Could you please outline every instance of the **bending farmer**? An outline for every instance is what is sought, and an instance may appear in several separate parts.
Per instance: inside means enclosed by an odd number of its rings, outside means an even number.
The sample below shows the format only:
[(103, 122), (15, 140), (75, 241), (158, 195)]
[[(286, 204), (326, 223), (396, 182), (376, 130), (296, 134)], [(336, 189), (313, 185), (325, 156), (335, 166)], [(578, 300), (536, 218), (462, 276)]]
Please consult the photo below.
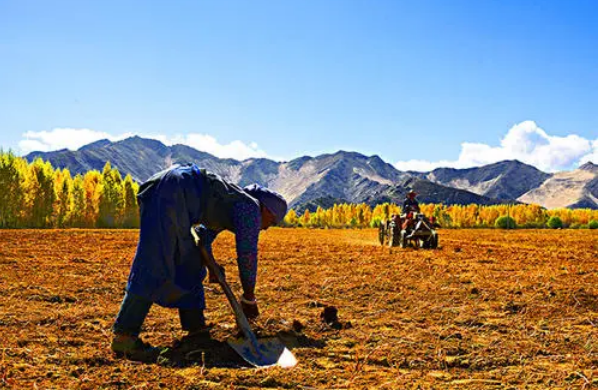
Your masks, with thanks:
[(141, 185), (138, 196), (140, 211), (140, 235), (136, 253), (131, 268), (125, 295), (113, 328), (115, 334), (111, 348), (118, 355), (125, 355), (134, 360), (150, 360), (158, 354), (159, 350), (143, 342), (138, 337), (143, 323), (153, 302), (165, 307), (178, 308), (182, 328), (191, 335), (204, 331), (206, 327), (204, 314), (205, 302), (202, 282), (206, 276), (206, 270), (190, 231), (192, 226), (201, 224), (202, 241), (211, 254), (211, 245), (217, 234), (223, 230), (233, 231), (236, 238), (237, 260), (243, 292), (241, 304), (248, 318), (253, 319), (259, 315), (255, 293), (257, 266), (257, 246), (260, 231), (281, 221), (286, 214), (287, 204), (282, 196), (256, 184), (242, 188), (192, 164), (170, 168), (155, 175)]

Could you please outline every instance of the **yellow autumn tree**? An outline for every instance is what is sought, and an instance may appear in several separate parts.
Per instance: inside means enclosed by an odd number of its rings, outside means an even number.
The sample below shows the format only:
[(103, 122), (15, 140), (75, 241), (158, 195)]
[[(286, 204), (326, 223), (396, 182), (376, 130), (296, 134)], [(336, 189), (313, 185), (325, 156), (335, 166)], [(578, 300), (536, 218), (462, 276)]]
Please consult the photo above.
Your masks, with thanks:
[(11, 152), (5, 153), (0, 150), (0, 228), (11, 228), (18, 227), (22, 223), (21, 218), (22, 211), (24, 207), (25, 196), (25, 192), (23, 184), (26, 173), (26, 169), (23, 168), (22, 159), (18, 158)]
[(286, 226), (290, 226), (293, 227), (297, 226), (298, 222), (297, 214), (296, 214), (295, 210), (291, 209), (286, 215), (284, 219), (284, 223)]
[(85, 200), (84, 205), (85, 203), (82, 219), (82, 226), (88, 228), (96, 226), (99, 212), (99, 202), (101, 186), (101, 175), (97, 170), (93, 170), (86, 173), (83, 178), (83, 185)]
[(83, 176), (79, 175), (76, 175), (72, 182), (71, 199), (71, 205), (70, 226), (80, 228), (85, 226), (85, 219), (86, 201)]
[(133, 181), (131, 176), (127, 175), (123, 182), (123, 212), (122, 210), (123, 217), (122, 222), (122, 226), (126, 228), (134, 228), (139, 227), (139, 217), (139, 210), (136, 197), (137, 193), (138, 193), (139, 185)]
[(71, 175), (69, 170), (65, 168), (66, 169), (55, 171), (54, 190), (56, 194), (56, 201), (55, 199), (53, 214), (54, 218), (54, 226), (61, 228), (65, 227), (70, 223), (69, 218), (71, 217), (72, 203), (71, 193), (72, 181)]
[(44, 228), (51, 227), (52, 223), (53, 208), (56, 197), (54, 185), (54, 171), (50, 163), (37, 158), (29, 165), (27, 177), (25, 181), (25, 211), (26, 219), (24, 223), (29, 227), (40, 228)]
[(307, 227), (311, 225), (309, 225), (310, 219), (310, 212), (307, 208), (304, 212), (304, 213), (299, 220), (301, 226)]
[(118, 170), (112, 168), (110, 162), (107, 162), (104, 167), (101, 178), (101, 185), (99, 201), (99, 213), (97, 222), (97, 226), (103, 228), (113, 228), (119, 225), (122, 218), (122, 213), (124, 200), (122, 184), (122, 178)]

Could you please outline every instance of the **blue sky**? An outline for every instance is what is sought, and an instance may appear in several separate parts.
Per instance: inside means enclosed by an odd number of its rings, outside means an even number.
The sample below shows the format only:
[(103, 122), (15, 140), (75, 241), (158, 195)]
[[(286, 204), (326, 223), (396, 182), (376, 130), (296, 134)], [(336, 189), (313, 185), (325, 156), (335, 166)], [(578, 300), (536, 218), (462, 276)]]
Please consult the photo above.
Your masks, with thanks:
[(60, 1), (0, 0), (0, 146), (24, 153), (33, 149), (74, 148), (100, 137), (118, 139), (133, 134), (154, 137), (168, 143), (182, 142), (224, 157), (266, 156), (282, 160), (344, 149), (379, 155), (401, 169), (428, 169), (438, 166), (468, 167), (514, 157), (547, 170), (572, 169), (585, 160), (598, 161), (598, 25), (594, 21), (598, 6), (595, 1), (459, 1), (340, 0), (264, 1)]

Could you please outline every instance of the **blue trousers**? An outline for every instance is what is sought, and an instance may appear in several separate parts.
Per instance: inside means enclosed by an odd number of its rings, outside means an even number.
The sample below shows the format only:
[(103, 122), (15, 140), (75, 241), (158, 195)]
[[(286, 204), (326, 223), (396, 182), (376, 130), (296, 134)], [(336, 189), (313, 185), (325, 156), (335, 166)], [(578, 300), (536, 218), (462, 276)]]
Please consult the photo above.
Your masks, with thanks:
[[(153, 302), (137, 295), (127, 292), (124, 297), (122, 304), (113, 328), (114, 333), (120, 334), (124, 334), (137, 337), (141, 331), (142, 325), (153, 303)], [(183, 330), (191, 332), (205, 327), (205, 318), (203, 313), (203, 309), (187, 309), (179, 308), (179, 312), (180, 322)]]
[(192, 167), (180, 167), (160, 173), (143, 184), (138, 197), (140, 209), (140, 230), (138, 246), (133, 260), (126, 290), (130, 293), (137, 295), (165, 307), (189, 309), (205, 309), (204, 291), (202, 283), (206, 275), (206, 270), (201, 260), (199, 248), (196, 247), (190, 231), (193, 224), (200, 221), (201, 197), (201, 181), (196, 176)]

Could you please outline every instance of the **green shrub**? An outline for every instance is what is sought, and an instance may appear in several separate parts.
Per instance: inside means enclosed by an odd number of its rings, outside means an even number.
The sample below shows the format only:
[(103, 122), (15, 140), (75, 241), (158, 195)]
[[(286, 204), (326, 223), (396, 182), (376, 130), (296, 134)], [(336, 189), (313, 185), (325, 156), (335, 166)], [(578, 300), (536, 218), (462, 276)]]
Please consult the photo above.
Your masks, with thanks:
[(579, 223), (576, 222), (572, 223), (571, 224), (569, 227), (571, 229), (579, 229), (583, 226)]
[(513, 229), (517, 228), (515, 220), (511, 217), (506, 216), (502, 216), (496, 219), (495, 226), (496, 228), (505, 229)]
[(579, 228), (582, 229), (589, 229), (589, 225), (587, 224), (581, 224)]
[(598, 229), (598, 220), (594, 220), (590, 221), (588, 225), (589, 229)]
[(561, 219), (560, 218), (556, 216), (551, 216), (547, 223), (548, 228), (555, 229), (561, 228), (563, 227), (563, 223)]

